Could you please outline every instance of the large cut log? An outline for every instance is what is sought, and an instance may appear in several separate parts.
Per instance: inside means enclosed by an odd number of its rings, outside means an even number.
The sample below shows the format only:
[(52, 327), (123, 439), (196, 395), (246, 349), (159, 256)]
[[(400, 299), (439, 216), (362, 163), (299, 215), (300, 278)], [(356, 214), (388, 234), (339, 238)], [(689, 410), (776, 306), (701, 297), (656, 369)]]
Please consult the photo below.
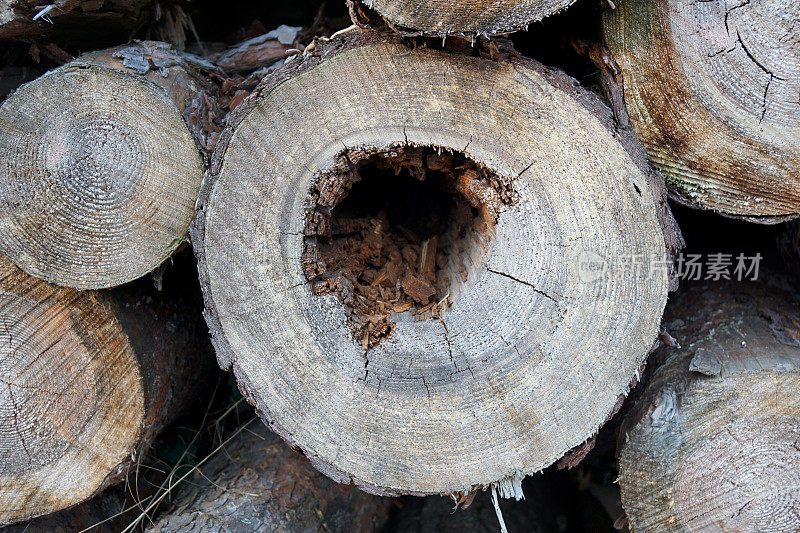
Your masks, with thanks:
[(238, 433), (213, 457), (203, 465), (177, 496), (170, 511), (147, 530), (162, 533), (247, 531), (254, 532), (292, 531), (361, 532), (380, 531), (387, 521), (392, 505), (391, 500), (367, 494), (353, 487), (336, 484), (316, 471), (307, 459), (289, 447), (261, 424), (251, 424), (247, 429)]
[(797, 393), (800, 382), (800, 299), (795, 295), (755, 284), (718, 283), (694, 288), (671, 303), (664, 322), (682, 346), (678, 348), (665, 347), (655, 358), (667, 359), (624, 420), (619, 433), (618, 466), (622, 500), (632, 531), (798, 531), (800, 526), (800, 400)]
[(203, 322), (177, 300), (160, 297), (143, 282), (113, 291), (77, 291), (48, 284), (23, 273), (7, 259), (0, 257), (0, 458), (0, 523), (14, 522), (60, 510), (87, 499), (101, 489), (122, 479), (150, 444), (157, 432), (171, 421), (196, 391), (208, 366)]
[(796, 25), (800, 17), (800, 4), (794, 0), (711, 0), (688, 2), (681, 0), (626, 0), (604, 14), (604, 36), (623, 74), (625, 99), (633, 126), (654, 161), (665, 174), (673, 196), (685, 204), (763, 222), (772, 222), (800, 213), (800, 40)]
[[(446, 493), (499, 482), (511, 490), (522, 475), (541, 470), (594, 433), (625, 394), (656, 337), (668, 287), (668, 252), (659, 218), (663, 190), (611, 134), (611, 112), (569, 77), (515, 56), (499, 61), (405, 45), (352, 31), (307, 47), (305, 57), (291, 59), (234, 110), (212, 160), (211, 178), (200, 197), (201, 210), (192, 231), (211, 332), (221, 367), (234, 370), (241, 389), (275, 431), (304, 451), (325, 474), (377, 493)], [(664, 268), (599, 271), (615, 258), (635, 258)], [(664, 210), (671, 247), (679, 237)], [(620, 134), (633, 150), (636, 139)]]
[(202, 77), (166, 44), (149, 42), (88, 54), (19, 88), (0, 107), (0, 250), (30, 275), (64, 286), (83, 289), (112, 287), (142, 276), (161, 264), (185, 239), (202, 178), (201, 156), (182, 114), (190, 112), (193, 99), (203, 88)]
[(351, 10), (356, 20), (362, 18), (370, 18), (371, 12), (376, 13), (394, 30), (401, 34), (444, 37), (448, 35), (487, 36), (510, 33), (528, 28), (530, 24), (565, 9), (576, 0), (398, 0), (351, 0)]

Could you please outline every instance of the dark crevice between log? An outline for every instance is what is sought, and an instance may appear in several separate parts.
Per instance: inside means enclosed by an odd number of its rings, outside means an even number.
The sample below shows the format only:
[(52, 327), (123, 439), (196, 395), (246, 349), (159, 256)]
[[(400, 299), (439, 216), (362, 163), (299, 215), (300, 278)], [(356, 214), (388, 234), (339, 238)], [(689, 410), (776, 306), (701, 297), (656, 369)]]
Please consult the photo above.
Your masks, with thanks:
[(343, 151), (336, 169), (321, 176), (311, 192), (304, 233), (303, 269), (315, 295), (336, 294), (344, 305), (354, 340), (366, 351), (392, 335), (396, 320), (438, 319), (459, 293), (459, 289), (476, 277), (475, 269), (488, 249), (497, 219), (503, 207), (513, 202), (513, 190), (494, 173), (459, 153), (420, 147), (402, 147), (380, 152)]

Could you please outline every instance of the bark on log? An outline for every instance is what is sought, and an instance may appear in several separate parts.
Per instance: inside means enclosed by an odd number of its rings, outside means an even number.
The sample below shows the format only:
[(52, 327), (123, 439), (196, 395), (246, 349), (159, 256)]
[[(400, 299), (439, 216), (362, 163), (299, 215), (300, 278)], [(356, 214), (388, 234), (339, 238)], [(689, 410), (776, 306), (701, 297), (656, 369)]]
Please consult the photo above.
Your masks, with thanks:
[(177, 496), (173, 508), (147, 531), (163, 533), (177, 532), (291, 532), (295, 531), (360, 532), (379, 531), (386, 522), (392, 505), (391, 500), (367, 494), (352, 487), (336, 484), (316, 471), (305, 457), (294, 451), (266, 428), (256, 422), (237, 435), (213, 458), (209, 460)]
[(0, 257), (0, 492), (0, 523), (16, 522), (62, 509), (87, 499), (105, 487), (122, 479), (149, 445), (158, 431), (172, 420), (186, 402), (190, 401), (209, 366), (203, 324), (183, 307), (145, 289), (149, 283), (134, 284), (115, 291), (77, 291), (48, 284), (20, 272), (7, 258)]
[(800, 384), (800, 302), (797, 295), (755, 284), (719, 283), (697, 287), (671, 302), (664, 322), (683, 347), (663, 349), (657, 356), (668, 357), (623, 422), (619, 436), (618, 465), (622, 500), (632, 531), (797, 531), (800, 527), (800, 450), (800, 399), (796, 393)]
[(575, 0), (398, 0), (354, 0), (355, 11), (374, 11), (396, 31), (401, 34), (443, 37), (449, 35), (478, 36), (488, 36), (511, 33), (520, 30), (527, 29), (529, 25), (570, 6)]
[(0, 0), (0, 40), (28, 40), (57, 32), (70, 36), (73, 40), (83, 38), (96, 41), (115, 36), (117, 42), (129, 39), (135, 31), (145, 23), (156, 18), (157, 9), (156, 2), (152, 0), (116, 0), (96, 2), (88, 2), (84, 0), (58, 0), (48, 3), (43, 3), (38, 0)]
[(202, 77), (165, 43), (147, 42), (88, 54), (19, 88), (0, 107), (0, 250), (30, 275), (61, 285), (80, 289), (112, 287), (137, 278), (157, 268), (185, 239), (202, 179), (201, 157), (183, 115), (190, 113), (193, 99), (204, 89)]
[[(620, 257), (664, 260), (667, 252), (659, 220), (659, 189), (612, 135), (611, 111), (567, 76), (514, 56), (498, 61), (405, 45), (353, 31), (308, 47), (303, 58), (290, 59), (233, 112), (212, 160), (211, 178), (201, 194), (201, 210), (192, 231), (212, 337), (221, 367), (233, 370), (243, 393), (275, 431), (305, 452), (326, 475), (377, 493), (443, 494), (498, 482), (511, 493), (522, 475), (541, 470), (594, 433), (626, 393), (656, 336), (668, 288), (667, 270), (614, 271), (598, 276), (590, 267)], [(437, 260), (436, 284), (451, 284), (415, 316), (409, 299), (391, 315), (375, 299), (355, 298), (345, 279), (327, 271), (313, 254), (331, 220), (325, 214), (350, 188), (361, 163), (405, 165), (420, 177), (458, 156), (470, 167), (447, 183), (458, 192), (450, 196), (480, 203), (481, 215), (460, 233), (439, 239), (444, 261)], [(398, 278), (379, 289), (397, 294), (401, 289), (419, 295), (427, 280)], [(353, 310), (355, 300), (385, 314), (376, 343), (369, 330), (376, 323)], [(408, 159), (432, 146), (425, 163)], [(411, 208), (427, 199), (420, 197), (401, 207)], [(670, 224), (670, 245), (680, 237)], [(634, 149), (636, 139), (619, 134)], [(394, 267), (407, 259), (396, 254)], [(353, 337), (360, 326), (368, 335)], [(333, 294), (319, 294), (338, 285)]]
[(302, 46), (299, 40), (302, 28), (282, 25), (275, 29), (263, 34), (232, 46), (218, 54), (211, 55), (209, 59), (226, 73), (236, 74), (269, 66), (293, 54)]
[(800, 214), (800, 63), (800, 41), (795, 26), (800, 16), (800, 5), (794, 0), (774, 0), (730, 2), (721, 0), (686, 2), (679, 0), (626, 0), (604, 14), (604, 36), (624, 76), (624, 94), (633, 126), (656, 164), (665, 174), (673, 196), (684, 204), (769, 224)]

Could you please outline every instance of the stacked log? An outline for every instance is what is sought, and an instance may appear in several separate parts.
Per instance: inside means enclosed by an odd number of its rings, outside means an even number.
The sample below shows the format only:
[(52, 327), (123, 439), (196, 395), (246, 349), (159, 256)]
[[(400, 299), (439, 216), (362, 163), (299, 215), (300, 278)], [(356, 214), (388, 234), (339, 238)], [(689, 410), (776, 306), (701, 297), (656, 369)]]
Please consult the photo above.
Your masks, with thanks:
[(184, 243), (202, 178), (202, 162), (196, 141), (184, 119), (196, 107), (195, 100), (204, 94), (204, 81), (195, 68), (163, 43), (148, 42), (90, 53), (19, 88), (0, 107), (0, 251), (27, 273), (58, 285), (81, 289), (107, 288), (128, 282), (152, 271)]
[[(661, 211), (659, 184), (613, 136), (611, 112), (566, 76), (510, 55), (502, 61), (420, 48), (351, 31), (311, 46), (267, 79), (232, 114), (212, 159), (212, 180), (201, 197), (201, 211), (192, 232), (212, 337), (222, 368), (233, 370), (245, 395), (271, 427), (332, 478), (380, 494), (431, 494), (464, 491), (497, 483), (505, 494), (519, 495), (519, 478), (548, 466), (596, 432), (624, 398), (657, 335), (669, 283), (669, 268), (593, 271), (614, 257), (646, 257), (663, 266), (679, 236)], [(335, 210), (360, 183), (392, 183), (386, 173), (429, 185), (457, 204), (443, 219), (463, 222), (421, 242), (429, 211), (413, 212), (407, 228), (395, 228), (386, 214), (352, 219)], [(424, 249), (433, 247), (434, 268), (424, 268)], [(413, 194), (407, 210), (429, 201)], [(620, 134), (633, 152), (635, 140)]]
[(625, 99), (633, 126), (652, 159), (665, 174), (674, 197), (685, 204), (759, 222), (771, 223), (800, 215), (800, 103), (797, 96), (800, 85), (800, 40), (795, 27), (800, 14), (800, 8), (795, 0), (768, 0), (757, 2), (654, 0), (626, 0), (604, 14), (605, 38), (622, 73)]
[(57, 511), (85, 500), (104, 488), (124, 478), (146, 450), (157, 433), (195, 399), (199, 386), (208, 379), (207, 349), (200, 318), (189, 314), (174, 293), (169, 300), (140, 284), (111, 292), (79, 291), (53, 286), (27, 275), (0, 256), (0, 486), (0, 523), (15, 522)]
[(356, 18), (375, 18), (368, 15), (376, 14), (393, 30), (404, 35), (445, 37), (449, 35), (456, 35), (476, 37), (506, 34), (525, 29), (531, 24), (565, 9), (576, 0), (505, 0), (496, 1), (480, 0), (403, 0), (399, 1), (381, 0), (351, 0), (351, 10), (355, 11)]
[(800, 381), (800, 300), (796, 294), (761, 285), (740, 283), (719, 283), (695, 287), (672, 302), (664, 320), (682, 347), (666, 347), (654, 357), (666, 359), (623, 422), (619, 435), (619, 479), (623, 503), (632, 531), (795, 531), (799, 529), (800, 483), (798, 476), (800, 429), (800, 403), (797, 392)]
[(261, 424), (252, 424), (247, 429), (234, 436), (218, 454), (205, 463), (191, 480), (190, 487), (183, 491), (175, 501), (172, 510), (147, 530), (164, 533), (177, 532), (278, 531), (300, 531), (359, 532), (380, 531), (385, 524), (393, 506), (390, 500), (366, 494), (352, 487), (338, 484), (318, 473), (306, 458), (294, 451)]

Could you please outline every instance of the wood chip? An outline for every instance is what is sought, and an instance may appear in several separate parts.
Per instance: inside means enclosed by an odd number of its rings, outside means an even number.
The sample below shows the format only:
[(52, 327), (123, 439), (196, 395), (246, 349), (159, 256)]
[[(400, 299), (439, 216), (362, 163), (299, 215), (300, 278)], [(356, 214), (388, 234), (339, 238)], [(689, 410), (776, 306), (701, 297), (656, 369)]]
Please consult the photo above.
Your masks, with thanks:
[(429, 298), (435, 294), (435, 289), (426, 279), (414, 274), (407, 274), (403, 279), (401, 283), (401, 287), (405, 293), (415, 301), (422, 304), (427, 304)]
[(422, 245), (421, 250), (419, 272), (430, 282), (435, 284), (436, 278), (435, 269), (438, 240), (438, 236), (433, 236), (425, 241)]

